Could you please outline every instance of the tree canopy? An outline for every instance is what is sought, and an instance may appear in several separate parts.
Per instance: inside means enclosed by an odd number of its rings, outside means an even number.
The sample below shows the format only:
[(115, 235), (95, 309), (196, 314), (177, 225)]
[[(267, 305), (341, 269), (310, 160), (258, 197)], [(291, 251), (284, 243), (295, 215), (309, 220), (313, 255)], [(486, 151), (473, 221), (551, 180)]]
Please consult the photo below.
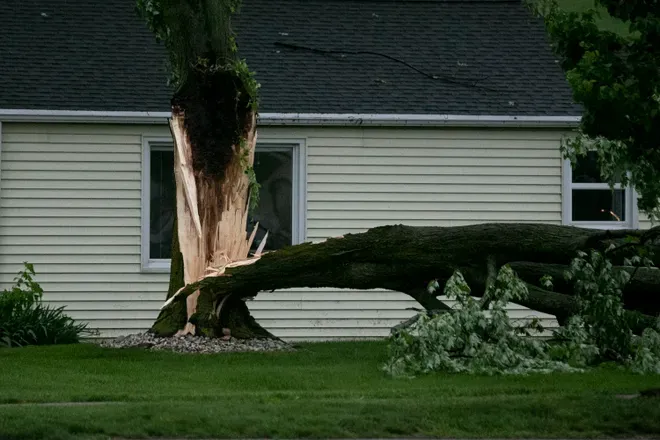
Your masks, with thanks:
[[(573, 90), (574, 98), (584, 109), (578, 135), (565, 140), (562, 146), (565, 157), (574, 161), (591, 150), (596, 150), (602, 177), (612, 185), (619, 183), (633, 187), (639, 195), (638, 207), (653, 220), (660, 219), (660, 180), (656, 177), (660, 171), (660, 0), (594, 0), (594, 7), (582, 12), (566, 11), (554, 0), (541, 0), (530, 3), (535, 11), (543, 17), (555, 52), (559, 56), (561, 65)], [(605, 8), (611, 17), (625, 23), (629, 33), (619, 33), (599, 27), (597, 23), (598, 12), (597, 7)]]

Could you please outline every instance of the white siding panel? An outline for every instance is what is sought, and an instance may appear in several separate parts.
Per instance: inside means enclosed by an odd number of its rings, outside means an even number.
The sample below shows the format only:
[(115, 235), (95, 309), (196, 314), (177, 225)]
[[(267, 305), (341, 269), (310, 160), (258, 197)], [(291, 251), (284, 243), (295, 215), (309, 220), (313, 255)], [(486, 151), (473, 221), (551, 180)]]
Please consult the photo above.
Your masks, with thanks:
[(657, 225), (652, 222), (646, 214), (640, 212), (639, 215), (639, 228), (642, 229), (649, 229)]
[(140, 179), (140, 171), (109, 171), (105, 170), (91, 171), (83, 167), (74, 167), (72, 162), (72, 171), (60, 170), (54, 171), (44, 165), (41, 170), (20, 170), (9, 168), (4, 168), (3, 175), (3, 180), (11, 181), (16, 180), (56, 181), (64, 180), (77, 181), (81, 189), (89, 181), (103, 182), (108, 181), (131, 181), (136, 179)]
[(23, 218), (27, 217), (56, 218), (76, 218), (80, 217), (85, 218), (96, 217), (107, 218), (139, 218), (140, 214), (140, 208), (131, 209), (112, 207), (113, 203), (113, 199), (108, 199), (108, 206), (101, 208), (90, 207), (88, 208), (64, 208), (60, 207), (47, 209), (40, 207), (24, 208), (16, 209), (18, 208), (3, 207), (3, 216), (8, 218), (13, 217)]
[[(13, 236), (24, 236), (28, 235), (39, 236), (97, 236), (101, 235), (118, 236), (127, 236), (134, 235), (139, 236), (134, 227), (115, 226), (109, 227), (70, 226), (50, 226), (46, 228), (35, 228), (39, 222), (30, 222), (31, 226), (24, 225), (22, 226), (8, 226), (3, 221), (0, 225), (4, 226), (0, 231), (0, 235)], [(41, 222), (42, 226), (48, 226), (42, 224), (48, 222)]]
[[(337, 155), (342, 158), (360, 158), (377, 157), (408, 158), (421, 157), (433, 160), (440, 158), (459, 161), (471, 158), (481, 159), (486, 158), (497, 160), (514, 157), (518, 160), (530, 159), (554, 159), (555, 155), (547, 149), (505, 148), (491, 148), (487, 146), (473, 147), (466, 146), (452, 149), (439, 150), (433, 146), (438, 141), (432, 141), (425, 143), (421, 140), (416, 142), (419, 146), (409, 153), (405, 147), (391, 148), (374, 147), (364, 148), (363, 144), (351, 147), (335, 146), (331, 143), (321, 145), (317, 142), (307, 145), (316, 149), (315, 156), (328, 156), (336, 160), (340, 160)], [(396, 145), (403, 145), (402, 141)]]
[[(85, 172), (95, 171), (102, 172), (140, 172), (140, 162), (134, 163), (120, 162), (116, 163), (98, 162), (53, 161), (33, 162), (15, 161), (5, 160), (3, 166), (8, 172), (17, 171), (46, 171), (50, 173), (49, 175), (54, 175), (54, 172), (60, 171), (65, 172), (80, 172), (81, 170)], [(59, 160), (66, 160), (68, 157), (63, 157)], [(84, 176), (87, 174), (80, 174)]]
[(454, 174), (434, 175), (377, 174), (368, 174), (366, 169), (364, 174), (355, 174), (351, 173), (341, 174), (341, 167), (337, 167), (335, 174), (314, 174), (312, 168), (308, 172), (308, 178), (310, 183), (349, 183), (354, 185), (371, 184), (377, 183), (404, 186), (412, 184), (421, 185), (436, 185), (436, 190), (441, 186), (452, 184), (468, 184), (489, 185), (493, 184), (502, 185), (516, 185), (526, 180), (533, 185), (556, 185), (558, 176), (546, 176), (542, 175), (520, 176), (515, 174), (501, 175), (462, 174), (457, 170), (453, 171)]
[[(91, 139), (92, 142), (78, 144), (69, 142), (63, 143), (48, 143), (47, 154), (55, 153), (78, 154), (82, 155), (99, 153), (104, 154), (135, 154), (134, 146), (130, 143), (126, 144), (97, 144), (93, 143), (94, 139)], [(39, 154), (44, 154), (44, 143), (33, 143), (26, 141), (24, 133), (23, 138), (18, 142), (13, 142), (6, 150), (7, 153), (24, 154), (34, 153)], [(101, 133), (96, 133), (95, 136), (103, 135)]]
[[(72, 316), (102, 330), (104, 338), (147, 329), (157, 315), (167, 289), (168, 274), (141, 272), (140, 260), (141, 136), (170, 137), (167, 126), (98, 125), (88, 124), (4, 124), (3, 128), (3, 144), (0, 168), (2, 195), (0, 199), (0, 287), (9, 285), (24, 260), (34, 263), (38, 279), (46, 290), (45, 299), (56, 306), (65, 305)], [(307, 240), (316, 241), (385, 224), (455, 226), (491, 221), (561, 223), (561, 163), (559, 149), (560, 131), (518, 130), (327, 128), (261, 128), (259, 139), (302, 140), (306, 146), (307, 176)], [(418, 306), (404, 294), (382, 290), (360, 291), (329, 289), (292, 289), (262, 294), (248, 304), (259, 322), (278, 336), (291, 339), (372, 338), (388, 335), (390, 327), (415, 313), (407, 308)], [(523, 319), (531, 311), (512, 306), (512, 316)], [(544, 323), (552, 325), (552, 318), (541, 315)]]
[[(58, 261), (62, 261), (60, 256), (69, 255), (73, 256), (86, 255), (139, 255), (140, 251), (139, 245), (125, 245), (81, 246), (71, 245), (65, 246), (36, 244), (28, 247), (3, 244), (5, 245), (0, 245), (0, 255), (5, 256), (12, 256), (12, 261), (26, 261), (25, 259), (20, 259), (22, 255), (29, 255), (33, 258), (39, 256), (56, 258)], [(29, 259), (27, 261), (33, 261)]]
[[(36, 205), (45, 208), (55, 208), (59, 207), (68, 208), (88, 208), (100, 209), (107, 208), (109, 204), (108, 200), (88, 198), (88, 199), (73, 198), (61, 200), (62, 199), (48, 198), (41, 199), (35, 198), (28, 198), (6, 197), (4, 203), (7, 209), (12, 208), (28, 208)], [(140, 200), (117, 198), (112, 200), (112, 209), (121, 208), (127, 208), (140, 209)]]
[[(67, 265), (76, 264), (74, 265), (85, 264), (132, 264), (140, 261), (139, 256), (129, 252), (105, 254), (91, 254), (93, 253), (81, 254), (71, 253), (67, 252), (66, 257), (66, 261)], [(61, 255), (46, 253), (38, 253), (31, 249), (32, 253), (9, 254), (13, 260), (28, 261), (39, 266), (44, 265), (51, 267), (57, 264), (61, 264), (63, 259)], [(39, 270), (39, 273), (44, 273), (43, 271)]]
[(69, 217), (49, 217), (45, 216), (41, 217), (15, 216), (10, 217), (4, 217), (0, 218), (0, 226), (38, 226), (69, 227), (134, 227), (140, 223), (138, 219), (131, 217), (111, 218), (105, 217), (91, 217), (87, 218), (83, 217), (79, 217), (74, 220)]
[(85, 182), (84, 187), (77, 181), (72, 181), (66, 180), (66, 176), (62, 176), (60, 179), (46, 180), (22, 180), (18, 179), (8, 180), (3, 179), (3, 184), (5, 189), (20, 189), (25, 190), (30, 189), (43, 190), (41, 189), (56, 190), (74, 190), (78, 191), (93, 190), (140, 190), (141, 182), (129, 180), (109, 181), (98, 180)]
[(434, 186), (423, 183), (419, 184), (408, 183), (404, 185), (393, 185), (388, 182), (376, 184), (360, 184), (360, 191), (356, 192), (354, 184), (340, 183), (312, 183), (307, 184), (308, 194), (308, 200), (313, 200), (317, 194), (336, 194), (332, 197), (343, 197), (345, 193), (350, 193), (354, 197), (366, 197), (366, 200), (370, 200), (374, 197), (384, 197), (377, 194), (394, 195), (404, 194), (409, 197), (425, 197), (427, 193), (439, 197), (445, 197), (460, 196), (466, 194), (476, 194), (491, 198), (507, 194), (513, 194), (514, 196), (548, 194), (561, 197), (561, 185), (556, 185), (523, 183), (511, 184), (461, 184), (450, 182), (443, 185), (446, 192), (439, 192)]
[[(68, 200), (72, 199), (93, 200), (107, 200), (108, 195), (107, 190), (90, 188), (78, 189), (66, 189), (62, 188), (58, 189), (48, 188), (39, 189), (25, 188), (7, 188), (3, 195), (3, 198), (10, 199), (41, 199)], [(139, 188), (132, 190), (113, 189), (113, 200), (125, 200), (129, 199), (134, 200), (138, 200), (137, 205), (133, 205), (139, 207), (140, 193)]]
[[(561, 161), (559, 143), (562, 133), (550, 131), (503, 130), (379, 129), (360, 128), (352, 130), (333, 130), (333, 136), (306, 130), (308, 174), (307, 199), (307, 240), (317, 241), (386, 224), (401, 223), (414, 226), (458, 226), (486, 222), (541, 222), (561, 225)], [(406, 308), (418, 306), (405, 295), (393, 292), (367, 292), (383, 296), (381, 301), (374, 301), (360, 308), (369, 314), (360, 318), (353, 313), (354, 300), (333, 297), (328, 291), (323, 307), (332, 308), (334, 317), (339, 310), (344, 321), (329, 319), (322, 326), (327, 336), (342, 337), (370, 337), (387, 335), (393, 321), (405, 319), (416, 313)], [(512, 316), (521, 319), (535, 314), (528, 309), (513, 306)], [(556, 323), (551, 316), (536, 314), (545, 326), (553, 327)], [(255, 310), (255, 316), (270, 319), (266, 311)], [(342, 306), (326, 304), (332, 299), (342, 299)], [(318, 337), (314, 326), (305, 333), (310, 337)], [(293, 330), (281, 329), (278, 334), (282, 336), (292, 335)], [(384, 305), (395, 303), (397, 310), (386, 309)], [(372, 318), (372, 313), (380, 314), (386, 310), (390, 312)]]
[(70, 247), (83, 246), (89, 248), (101, 246), (128, 245), (140, 246), (140, 238), (139, 234), (130, 236), (118, 235), (94, 235), (88, 236), (71, 232), (71, 235), (44, 235), (42, 236), (34, 234), (21, 236), (8, 235), (0, 234), (2, 238), (0, 245), (11, 246), (29, 247), (46, 245), (53, 246), (63, 246), (68, 249)]
[[(352, 155), (336, 156), (328, 154), (333, 149), (328, 149), (325, 154), (310, 157), (307, 163), (311, 166), (319, 165), (332, 166), (341, 165), (346, 167), (351, 166), (367, 167), (408, 166), (425, 169), (429, 167), (438, 168), (449, 168), (475, 165), (475, 157), (480, 159), (485, 155), (476, 153), (471, 157), (438, 156), (438, 151), (428, 149), (424, 151), (433, 151), (436, 155), (426, 156), (402, 156), (370, 155), (358, 156)], [(525, 158), (489, 157), (487, 161), (484, 161), (479, 165), (488, 168), (494, 167), (500, 169), (504, 168), (517, 167), (528, 169), (548, 168), (556, 172), (556, 158), (535, 157)], [(420, 158), (424, 160), (420, 164)]]
[[(97, 164), (108, 162), (112, 163), (104, 166), (109, 167), (116, 163), (128, 163), (132, 167), (139, 164), (140, 160), (139, 153), (102, 152), (108, 148), (103, 148), (96, 151), (68, 153), (64, 158), (61, 152), (54, 152), (50, 151), (46, 153), (35, 151), (28, 152), (22, 151), (6, 151), (4, 158), (9, 162), (28, 163), (35, 167), (37, 164), (52, 163), (59, 163), (64, 159), (68, 162)], [(91, 165), (81, 165), (87, 168)]]
[[(424, 158), (418, 158), (418, 165), (377, 165), (373, 164), (367, 165), (341, 165), (341, 174), (346, 175), (375, 175), (396, 176), (498, 176), (509, 176), (513, 174), (520, 176), (557, 176), (561, 174), (560, 170), (548, 167), (515, 167), (493, 166), (482, 166), (475, 164), (471, 166), (434, 166), (424, 163)], [(338, 165), (310, 165), (308, 170), (310, 174), (319, 175), (336, 175)]]
[(167, 288), (168, 274), (141, 274), (140, 253), (140, 190), (142, 133), (156, 131), (164, 136), (168, 134), (167, 128), (100, 125), (36, 124), (5, 124), (1, 167), (3, 194), (0, 200), (0, 287), (8, 286), (25, 261), (34, 263), (38, 280), (45, 289), (44, 299), (56, 306), (65, 305), (74, 318), (89, 322), (93, 329), (100, 321), (105, 328), (138, 330), (156, 316)]
[[(500, 212), (523, 211), (556, 213), (561, 207), (560, 202), (556, 201), (550, 203), (536, 200), (533, 202), (525, 197), (521, 197), (524, 201), (508, 201), (500, 202), (486, 201), (484, 196), (481, 200), (469, 201), (440, 201), (442, 211), (455, 212), (468, 210), (472, 212), (483, 211), (489, 212), (496, 211)], [(364, 212), (390, 211), (397, 208), (402, 200), (372, 200), (366, 201), (308, 201), (308, 211), (333, 212), (337, 210), (352, 211), (357, 213)], [(407, 211), (415, 213), (437, 211), (438, 207), (435, 202), (418, 201), (409, 199), (406, 203)], [(421, 218), (416, 216), (412, 218)]]
[[(526, 203), (530, 202), (545, 203), (561, 203), (561, 195), (555, 192), (549, 193), (533, 193), (523, 192), (519, 193), (505, 192), (497, 192), (498, 187), (490, 186), (490, 191), (458, 192), (445, 193), (431, 192), (391, 192), (386, 191), (378, 192), (369, 192), (368, 200), (364, 200), (366, 191), (362, 187), (360, 193), (353, 192), (347, 187), (345, 191), (315, 190), (308, 195), (308, 204), (319, 203), (363, 203), (386, 202), (425, 202), (438, 203), (459, 202), (472, 203), (495, 202), (511, 202)], [(525, 190), (531, 191), (534, 189), (524, 185)], [(466, 188), (455, 188), (459, 191)]]

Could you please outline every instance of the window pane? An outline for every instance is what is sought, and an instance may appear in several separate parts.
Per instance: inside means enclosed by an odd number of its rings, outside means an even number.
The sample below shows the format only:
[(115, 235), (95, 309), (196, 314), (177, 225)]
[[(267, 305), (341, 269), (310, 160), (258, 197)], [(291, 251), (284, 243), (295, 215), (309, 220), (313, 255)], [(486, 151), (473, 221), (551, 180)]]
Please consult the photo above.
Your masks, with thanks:
[(572, 191), (572, 211), (573, 221), (626, 221), (625, 214), (626, 209), (625, 202), (625, 190), (616, 190), (612, 191), (608, 189), (598, 190), (588, 190), (578, 189)]
[[(591, 151), (588, 152), (586, 157), (580, 157), (577, 163), (572, 164), (572, 182), (577, 183), (605, 183), (601, 176), (596, 152)], [(616, 182), (620, 182), (620, 179), (616, 178)]]
[(165, 151), (151, 150), (150, 187), (150, 259), (171, 259), (172, 230), (175, 217), (175, 186), (173, 156), (173, 150)]
[[(252, 253), (258, 247), (267, 231), (269, 233), (265, 250), (275, 250), (292, 244), (292, 188), (293, 154), (292, 150), (275, 151), (266, 149), (262, 151), (257, 147), (254, 166), (258, 181), (261, 185), (259, 206), (248, 219), (247, 232), (251, 233), (257, 221), (259, 221), (259, 228), (252, 246)], [(151, 154), (150, 199), (150, 259), (171, 259), (171, 247), (172, 231), (175, 215), (176, 191), (174, 175), (173, 151), (152, 150)]]
[(268, 237), (265, 250), (275, 250), (292, 244), (292, 192), (293, 154), (291, 149), (280, 151), (264, 149), (260, 152), (258, 148), (255, 154), (254, 167), (257, 180), (261, 186), (259, 204), (248, 220), (247, 230), (248, 234), (252, 232), (257, 221), (260, 223), (251, 251), (254, 252), (268, 231)]

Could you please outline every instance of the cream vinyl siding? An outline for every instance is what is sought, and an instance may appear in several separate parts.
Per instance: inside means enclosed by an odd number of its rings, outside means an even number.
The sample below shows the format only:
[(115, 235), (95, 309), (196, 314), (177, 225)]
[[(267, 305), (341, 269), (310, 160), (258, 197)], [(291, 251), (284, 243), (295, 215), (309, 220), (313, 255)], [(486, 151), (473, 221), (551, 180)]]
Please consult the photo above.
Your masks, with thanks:
[(142, 135), (169, 135), (167, 127), (71, 124), (24, 124), (4, 123), (1, 164), (2, 190), (0, 197), (0, 283), (6, 288), (26, 260), (34, 264), (38, 279), (45, 291), (44, 298), (56, 306), (64, 305), (72, 317), (89, 322), (91, 328), (100, 328), (104, 337), (145, 329), (156, 315), (167, 288), (167, 274), (141, 274), (140, 254), (141, 212), (141, 159)]
[[(48, 301), (55, 305), (65, 305), (72, 317), (87, 321), (106, 337), (148, 329), (164, 299), (168, 278), (165, 273), (143, 273), (141, 267), (141, 167), (142, 137), (169, 137), (168, 126), (4, 123), (0, 164), (0, 285), (7, 287), (25, 260), (33, 262)], [(493, 221), (561, 224), (561, 161), (558, 142), (563, 132), (550, 130), (329, 128), (282, 128), (266, 127), (259, 129), (259, 139), (302, 142), (307, 164), (306, 240), (316, 241), (385, 224), (452, 226)], [(387, 335), (391, 327), (415, 313), (405, 308), (418, 306), (405, 295), (396, 292), (319, 289), (294, 289), (262, 294), (248, 304), (259, 322), (281, 338), (312, 339), (378, 337)], [(531, 311), (518, 307), (512, 310), (514, 318), (530, 317)]]
[(657, 224), (652, 223), (646, 214), (640, 212), (639, 215), (639, 228), (642, 229), (649, 229), (655, 226), (657, 226)]

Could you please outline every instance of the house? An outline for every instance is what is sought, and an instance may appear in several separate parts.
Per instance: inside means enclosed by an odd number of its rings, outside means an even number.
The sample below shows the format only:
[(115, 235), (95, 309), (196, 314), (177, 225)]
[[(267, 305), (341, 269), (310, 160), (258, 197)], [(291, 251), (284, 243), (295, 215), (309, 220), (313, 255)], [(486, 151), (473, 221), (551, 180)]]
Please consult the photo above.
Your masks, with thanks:
[[(648, 227), (638, 216), (632, 191), (624, 188), (613, 195), (599, 179), (592, 162), (579, 163), (574, 172), (560, 157), (560, 139), (578, 124), (580, 112), (546, 38), (543, 27), (518, 0), (246, 0), (236, 21), (240, 51), (262, 84), (256, 171), (263, 185), (260, 208), (254, 217), (271, 232), (270, 248), (330, 237), (386, 224), (454, 226), (485, 222), (536, 222), (607, 227)], [(3, 0), (0, 4), (0, 287), (8, 287), (24, 260), (34, 263), (47, 300), (110, 337), (148, 329), (163, 301), (167, 287), (172, 217), (172, 142), (167, 123), (171, 91), (166, 84), (166, 54), (134, 12), (134, 0)], [(262, 294), (249, 306), (260, 323), (280, 337), (310, 339), (379, 337), (412, 314), (415, 303), (396, 291), (291, 290)], [(513, 316), (526, 317), (531, 311), (514, 307)]]

